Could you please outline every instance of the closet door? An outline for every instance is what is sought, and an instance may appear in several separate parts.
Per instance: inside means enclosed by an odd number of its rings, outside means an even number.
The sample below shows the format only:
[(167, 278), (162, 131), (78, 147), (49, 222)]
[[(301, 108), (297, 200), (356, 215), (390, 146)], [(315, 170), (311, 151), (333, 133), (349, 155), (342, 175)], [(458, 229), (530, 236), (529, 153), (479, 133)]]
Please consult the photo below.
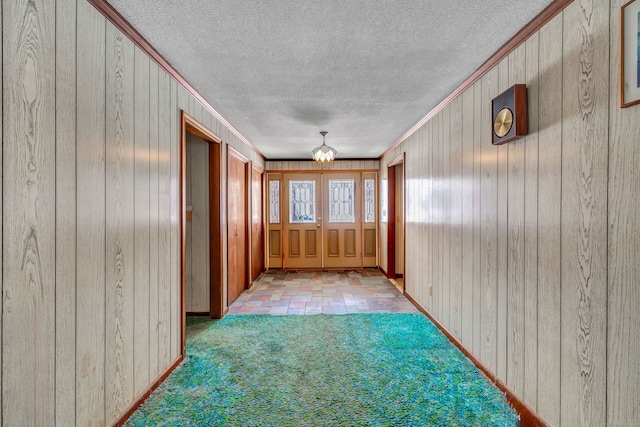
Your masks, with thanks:
[(264, 252), (263, 223), (263, 175), (262, 170), (252, 167), (251, 192), (251, 272), (251, 282), (257, 278), (264, 269)]
[(245, 160), (236, 155), (234, 151), (228, 150), (228, 254), (228, 304), (230, 304), (246, 289), (248, 281), (247, 249), (247, 164)]

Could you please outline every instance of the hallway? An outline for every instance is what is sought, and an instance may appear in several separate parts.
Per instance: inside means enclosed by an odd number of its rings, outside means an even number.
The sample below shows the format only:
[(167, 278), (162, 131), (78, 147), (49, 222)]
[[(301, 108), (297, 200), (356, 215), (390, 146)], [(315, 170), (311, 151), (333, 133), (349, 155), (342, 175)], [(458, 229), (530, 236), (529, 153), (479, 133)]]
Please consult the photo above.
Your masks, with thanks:
[(376, 269), (324, 271), (284, 270), (270, 270), (262, 273), (251, 288), (239, 296), (231, 305), (229, 310), (229, 314), (270, 314), (277, 315), (294, 314), (298, 315), (321, 314), (374, 313), (414, 313), (418, 311), (386, 277)]

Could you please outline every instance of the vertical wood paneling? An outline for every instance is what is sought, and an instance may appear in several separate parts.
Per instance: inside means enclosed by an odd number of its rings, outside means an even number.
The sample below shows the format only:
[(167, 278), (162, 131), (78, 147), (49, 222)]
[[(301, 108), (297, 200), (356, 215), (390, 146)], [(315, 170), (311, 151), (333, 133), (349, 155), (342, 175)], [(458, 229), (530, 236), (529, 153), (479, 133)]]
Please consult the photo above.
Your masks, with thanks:
[(482, 81), (480, 80), (473, 85), (473, 109), (474, 113), (473, 124), (473, 255), (473, 353), (476, 355), (482, 355), (482, 336), (481, 332), (482, 318), (482, 286), (481, 279), (482, 275), (481, 260), (482, 247), (481, 242), (481, 231), (482, 227), (481, 218), (481, 209), (482, 195), (481, 188), (482, 176), (481, 171), (483, 162), (481, 157), (482, 149), (484, 124), (483, 119), (483, 102)]
[(458, 96), (451, 104), (450, 111), (450, 156), (450, 210), (451, 214), (450, 221), (450, 287), (449, 291), (450, 299), (450, 332), (459, 339), (461, 338), (461, 328), (462, 316), (461, 312), (462, 284), (462, 190), (463, 135), (462, 130), (462, 96)]
[(606, 306), (602, 303), (607, 297), (606, 281), (607, 267), (607, 202), (608, 104), (606, 100), (608, 92), (609, 53), (607, 40), (600, 35), (608, 30), (608, 3), (579, 0), (564, 10), (563, 57), (562, 195), (561, 248), (562, 252), (561, 281), (562, 320), (561, 325), (561, 390), (572, 390), (562, 394), (561, 425), (603, 426), (606, 422)]
[(198, 101), (192, 96), (190, 96), (190, 98), (194, 104), (193, 116), (199, 123), (203, 123), (203, 109), (202, 104)]
[(193, 116), (196, 120), (200, 121), (200, 115), (197, 115), (196, 110), (196, 104), (199, 104), (198, 103), (193, 96), (192, 96), (187, 92), (186, 97), (187, 95), (187, 110), (191, 116)]
[(138, 397), (150, 383), (149, 359), (150, 355), (149, 343), (150, 321), (150, 250), (149, 245), (150, 237), (150, 147), (149, 126), (150, 118), (149, 89), (149, 58), (136, 46), (135, 51), (135, 201), (135, 273), (134, 302), (135, 309), (134, 324), (134, 395)]
[(158, 377), (160, 368), (158, 359), (159, 349), (159, 270), (159, 179), (158, 119), (159, 110), (158, 101), (158, 66), (150, 60), (149, 69), (149, 195), (149, 239), (149, 358), (150, 381)]
[(407, 263), (411, 264), (413, 268), (411, 280), (405, 279), (405, 288), (411, 285), (413, 289), (413, 294), (417, 295), (422, 305), (427, 307), (428, 301), (424, 286), (419, 286), (419, 282), (425, 279), (426, 275), (425, 265), (429, 255), (426, 249), (425, 238), (424, 234), (425, 230), (426, 212), (425, 206), (426, 198), (426, 186), (424, 185), (426, 177), (426, 159), (424, 155), (425, 145), (424, 137), (425, 129), (423, 126), (417, 131), (413, 149), (414, 155), (409, 157), (409, 160), (412, 164), (412, 172), (407, 177), (413, 188), (413, 196), (407, 197), (407, 201), (412, 202), (415, 215), (412, 221), (414, 229), (414, 231), (407, 231), (407, 239), (411, 239), (413, 244), (413, 248), (411, 252), (407, 249), (406, 254), (421, 254), (417, 257), (413, 257), (407, 256)]
[(538, 412), (550, 425), (560, 425), (560, 326), (561, 322), (560, 279), (561, 254), (560, 249), (560, 228), (561, 190), (562, 148), (561, 132), (562, 100), (562, 64), (559, 59), (562, 55), (562, 45), (556, 41), (562, 40), (562, 16), (558, 15), (540, 30), (539, 55), (539, 164), (538, 227), (539, 258), (538, 271), (538, 364), (540, 368), (538, 372)]
[(77, 233), (76, 258), (81, 261), (76, 265), (77, 277), (76, 356), (77, 363), (76, 386), (76, 424), (80, 426), (105, 425), (105, 267), (105, 68), (105, 19), (87, 2), (80, 1), (77, 5), (77, 31), (80, 36), (77, 41), (77, 75), (82, 77), (77, 79), (77, 158)]
[(462, 252), (461, 263), (462, 267), (461, 284), (461, 341), (469, 350), (473, 349), (474, 307), (474, 211), (476, 201), (474, 195), (474, 167), (475, 163), (474, 152), (474, 88), (464, 92), (462, 96), (462, 139), (461, 202)]
[(75, 398), (76, 370), (76, 268), (76, 189), (76, 5), (76, 0), (57, 0), (56, 5), (56, 168), (55, 174), (56, 192), (56, 261), (55, 307), (56, 311), (55, 324), (56, 331), (55, 378), (55, 424), (61, 426), (75, 426), (76, 411)]
[[(418, 168), (420, 175), (420, 182), (421, 186), (418, 191), (421, 196), (420, 209), (421, 215), (420, 222), (421, 232), (419, 237), (420, 241), (420, 250), (424, 255), (419, 265), (418, 276), (415, 278), (417, 282), (427, 280), (427, 285), (431, 283), (431, 255), (429, 233), (429, 220), (430, 210), (428, 206), (431, 197), (430, 182), (430, 163), (431, 161), (429, 153), (430, 142), (428, 137), (429, 133), (429, 128), (425, 126), (422, 130), (420, 139), (417, 144), (420, 148), (420, 158), (418, 164)], [(431, 310), (432, 299), (428, 287), (417, 283), (415, 287), (422, 288), (422, 298), (424, 306)]]
[(106, 136), (106, 341), (105, 392), (107, 397), (106, 412), (107, 423), (113, 423), (129, 405), (133, 398), (133, 293), (134, 241), (129, 229), (134, 219), (134, 195), (133, 191), (134, 175), (134, 103), (133, 96), (134, 74), (134, 44), (112, 26), (107, 24), (106, 35)]
[(54, 366), (55, 348), (55, 185), (52, 179), (55, 173), (55, 8), (51, 2), (34, 1), (30, 2), (4, 2), (3, 7), (3, 103), (12, 107), (3, 109), (3, 217), (3, 260), (2, 361), (2, 417), (4, 425), (44, 425), (54, 418), (55, 399)]
[[(508, 298), (507, 305), (507, 386), (521, 398), (524, 392), (524, 304), (525, 290), (524, 286), (525, 238), (524, 222), (525, 212), (525, 139), (521, 138), (506, 145), (508, 160), (507, 197), (507, 216), (508, 220), (507, 229), (508, 238), (507, 271)], [(526, 48), (523, 43), (513, 52), (509, 56), (509, 87), (526, 81)]]
[[(480, 140), (480, 158), (481, 178), (480, 182), (481, 202), (481, 236), (480, 280), (481, 288), (480, 298), (481, 302), (481, 348), (479, 356), (482, 363), (490, 370), (495, 373), (497, 360), (496, 351), (497, 351), (496, 338), (497, 325), (496, 312), (497, 296), (496, 292), (497, 278), (497, 182), (497, 150), (490, 142), (492, 121), (490, 108), (482, 108), (481, 112), (482, 122)], [(482, 78), (482, 100), (492, 100), (498, 93), (498, 70), (496, 66)]]
[[(3, 185), (3, 178), (0, 172), (0, 385), (2, 384), (3, 359), (2, 352), (3, 340), (2, 342), (3, 328), (3, 297), (4, 293), (3, 282), (3, 265), (4, 261), (3, 252), (4, 247), (3, 240), (4, 208)], [(0, 53), (0, 98), (4, 104), (3, 92), (4, 80), (3, 55)], [(3, 128), (3, 124), (0, 124), (0, 168), (4, 170), (3, 155), (4, 147)], [(0, 386), (0, 425), (2, 425), (2, 398), (3, 394), (2, 387)], [(0, 3), (0, 34), (3, 34), (3, 11)], [(56, 391), (58, 388), (58, 382), (56, 382)], [(56, 373), (58, 370), (58, 366), (56, 363)], [(56, 292), (56, 300), (58, 295)]]
[(434, 161), (433, 148), (434, 144), (433, 137), (433, 119), (427, 123), (425, 134), (425, 144), (427, 171), (426, 182), (427, 180), (427, 224), (426, 222), (427, 230), (426, 234), (427, 238), (426, 245), (429, 256), (427, 262), (427, 288), (425, 291), (428, 296), (429, 305), (427, 307), (431, 313), (434, 313), (434, 305), (433, 288), (434, 280), (435, 256), (433, 243), (434, 239), (434, 211), (433, 207), (434, 191)]
[[(0, 425), (110, 425), (180, 352), (178, 197), (178, 87), (176, 81), (150, 63), (148, 58), (87, 2), (70, 0), (3, 3), (0, 9), (0, 30), (2, 34), (2, 85), (3, 113), (0, 186), (2, 202), (0, 236), (0, 288), (2, 292), (0, 324), (1, 367)], [(183, 102), (194, 105), (194, 114), (219, 129), (220, 124), (184, 91)], [(262, 166), (262, 160), (242, 146), (241, 150)]]
[(441, 148), (442, 170), (442, 198), (441, 202), (442, 216), (441, 225), (442, 247), (442, 271), (441, 275), (442, 303), (442, 317), (443, 323), (447, 328), (451, 328), (451, 285), (450, 280), (451, 258), (451, 182), (451, 145), (450, 116), (451, 104), (443, 109), (441, 119), (441, 137), (440, 144)]
[(432, 121), (433, 125), (432, 133), (433, 143), (432, 141), (433, 153), (433, 211), (433, 245), (432, 243), (434, 257), (433, 276), (433, 313), (439, 318), (441, 318), (441, 296), (442, 292), (441, 275), (441, 263), (442, 251), (440, 238), (441, 234), (441, 219), (440, 215), (441, 211), (440, 205), (441, 195), (441, 174), (442, 160), (440, 156), (440, 142), (441, 138), (440, 131), (441, 115), (437, 114)]
[(539, 34), (536, 33), (526, 41), (526, 75), (528, 107), (528, 135), (525, 140), (525, 176), (524, 199), (525, 210), (524, 215), (524, 284), (525, 288), (524, 307), (524, 387), (523, 397), (532, 409), (536, 410), (537, 406), (538, 334), (538, 218), (538, 143), (539, 85), (538, 80), (539, 72), (538, 68)]
[[(509, 322), (507, 311), (509, 292), (507, 263), (508, 265), (508, 214), (507, 209), (508, 193), (508, 145), (495, 146), (497, 153), (498, 176), (497, 189), (497, 273), (497, 304), (496, 308), (497, 328), (496, 342), (497, 346), (497, 355), (496, 374), (501, 378), (506, 378), (507, 372), (507, 346)], [(504, 92), (509, 86), (509, 62), (507, 56), (498, 65), (498, 93)]]
[(181, 137), (180, 133), (178, 101), (178, 83), (170, 78), (170, 96), (169, 113), (170, 127), (169, 142), (170, 146), (171, 200), (171, 264), (171, 279), (170, 292), (171, 310), (170, 314), (171, 360), (175, 360), (181, 352), (181, 291), (182, 285), (181, 281), (180, 228), (180, 191), (179, 187), (181, 179), (179, 170)]
[(637, 234), (640, 227), (640, 158), (640, 133), (639, 106), (619, 108), (620, 73), (620, 8), (627, 0), (615, 0), (611, 2), (610, 27), (610, 64), (609, 129), (608, 240), (608, 273), (607, 364), (607, 425), (612, 426), (634, 425), (640, 418), (640, 364), (640, 334), (638, 330), (638, 314), (640, 310), (640, 293), (638, 285), (640, 281), (640, 239)]
[(171, 287), (178, 288), (178, 282), (172, 280), (171, 267), (177, 263), (177, 258), (172, 258), (171, 245), (171, 217), (172, 211), (171, 188), (171, 141), (173, 140), (171, 130), (171, 114), (170, 110), (171, 104), (171, 88), (169, 76), (163, 71), (159, 72), (159, 144), (158, 148), (159, 156), (159, 239), (159, 306), (158, 329), (159, 361), (160, 373), (172, 362), (171, 349), (171, 312), (173, 308), (171, 304)]
[[(637, 288), (638, 238), (637, 192), (638, 134), (637, 107), (619, 109), (619, 55), (620, 33), (619, 11), (623, 0), (610, 3), (582, 1), (574, 2), (462, 95), (462, 227), (462, 341), (551, 425), (635, 425), (640, 409), (637, 396), (640, 373), (636, 361), (640, 356), (636, 327), (640, 298)], [(428, 227), (424, 238), (415, 225), (410, 246), (425, 255), (425, 268), (407, 276), (407, 288), (449, 329), (455, 329), (455, 254), (457, 171), (455, 153), (456, 105), (455, 100), (401, 145), (409, 159), (420, 158), (420, 146), (424, 144), (434, 165), (408, 162), (408, 180), (431, 180), (434, 190), (426, 203)], [(490, 100), (510, 85), (525, 82), (528, 88), (529, 136), (502, 147), (490, 146)], [(465, 324), (467, 251), (472, 254), (474, 289), (472, 300), (472, 344), (467, 344)], [(466, 162), (470, 156), (473, 164), (471, 250), (466, 233)], [(406, 205), (414, 207), (424, 189), (419, 183), (416, 191), (409, 191)], [(467, 127), (473, 127), (473, 155), (466, 154)], [(434, 284), (433, 304), (426, 298), (429, 282)], [(477, 117), (467, 124), (467, 108)], [(423, 283), (409, 281), (424, 273)], [(395, 157), (395, 149), (382, 161)]]

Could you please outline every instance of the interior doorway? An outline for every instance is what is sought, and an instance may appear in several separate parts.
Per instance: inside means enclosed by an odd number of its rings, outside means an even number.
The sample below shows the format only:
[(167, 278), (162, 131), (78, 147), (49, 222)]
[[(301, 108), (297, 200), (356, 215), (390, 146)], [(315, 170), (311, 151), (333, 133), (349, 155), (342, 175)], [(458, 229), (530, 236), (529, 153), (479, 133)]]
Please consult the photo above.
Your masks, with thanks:
[[(222, 155), (221, 140), (214, 134), (183, 110), (181, 114), (180, 161), (180, 221), (181, 303), (181, 338), (182, 354), (185, 354), (186, 339), (187, 289), (188, 276), (193, 274), (193, 265), (192, 252), (195, 244), (198, 251), (198, 268), (203, 267), (198, 274), (204, 274), (204, 281), (200, 278), (196, 284), (198, 289), (189, 289), (189, 299), (193, 302), (195, 296), (198, 300), (197, 313), (207, 315), (211, 318), (221, 318), (223, 314), (223, 280), (224, 268), (222, 260), (222, 213), (220, 207), (222, 175)], [(194, 155), (198, 155), (197, 176), (193, 176), (193, 162), (188, 159)], [(197, 216), (198, 238), (194, 242), (194, 214)], [(192, 144), (198, 144), (195, 154), (191, 152)], [(189, 264), (187, 258), (188, 242), (190, 243)], [(195, 188), (198, 194), (194, 194), (194, 181), (198, 181)], [(191, 239), (187, 238), (187, 232), (191, 233)], [(198, 211), (194, 212), (194, 201)], [(192, 276), (190, 286), (194, 285)], [(192, 185), (187, 186), (189, 180)], [(201, 231), (200, 227), (207, 231)], [(194, 197), (198, 198), (196, 203)]]
[(387, 175), (388, 177), (388, 221), (387, 244), (387, 276), (391, 279), (401, 279), (402, 288), (404, 291), (405, 229), (405, 153), (388, 163)]

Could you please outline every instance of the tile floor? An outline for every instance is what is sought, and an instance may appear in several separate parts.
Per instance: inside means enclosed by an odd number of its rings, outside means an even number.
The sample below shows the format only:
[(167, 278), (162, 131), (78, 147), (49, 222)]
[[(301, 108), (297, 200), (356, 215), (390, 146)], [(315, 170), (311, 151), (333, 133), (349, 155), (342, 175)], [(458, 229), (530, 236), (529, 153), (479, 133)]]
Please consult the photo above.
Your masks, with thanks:
[(250, 289), (241, 294), (230, 306), (229, 314), (271, 314), (275, 315), (296, 314), (300, 315), (387, 312), (417, 312), (417, 310), (388, 279), (376, 269), (365, 269), (356, 271), (348, 270), (338, 271), (270, 270), (261, 274)]

